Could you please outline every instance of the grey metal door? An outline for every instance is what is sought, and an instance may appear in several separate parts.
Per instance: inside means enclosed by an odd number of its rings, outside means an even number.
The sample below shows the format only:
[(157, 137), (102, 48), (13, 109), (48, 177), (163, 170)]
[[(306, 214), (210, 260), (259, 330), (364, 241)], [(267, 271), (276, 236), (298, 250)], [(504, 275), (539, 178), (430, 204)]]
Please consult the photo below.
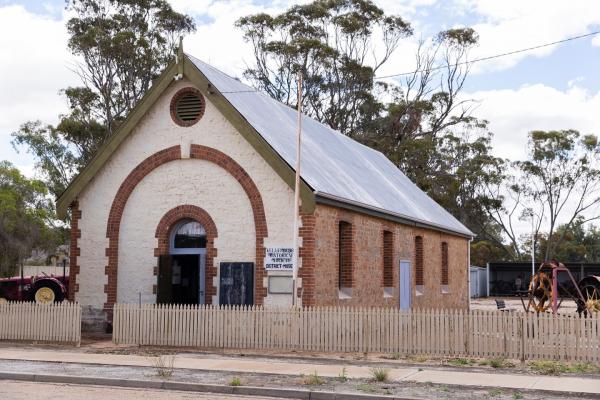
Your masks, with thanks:
[(405, 310), (410, 309), (411, 305), (411, 272), (410, 274), (411, 265), (410, 261), (400, 261), (400, 265), (399, 294), (400, 309)]

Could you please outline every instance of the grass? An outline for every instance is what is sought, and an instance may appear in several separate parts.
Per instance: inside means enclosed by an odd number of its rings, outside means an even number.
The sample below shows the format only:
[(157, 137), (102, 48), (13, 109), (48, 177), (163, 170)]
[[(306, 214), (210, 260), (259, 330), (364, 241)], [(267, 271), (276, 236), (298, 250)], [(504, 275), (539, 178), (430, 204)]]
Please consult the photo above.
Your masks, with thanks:
[(376, 387), (373, 386), (373, 385), (365, 383), (361, 384), (357, 387), (357, 390), (367, 393), (375, 393), (376, 391)]
[(493, 389), (488, 392), (488, 396), (491, 397), (498, 397), (504, 394), (503, 390), (499, 389), (500, 388), (496, 388), (494, 389)]
[(241, 386), (242, 384), (241, 379), (237, 377), (235, 377), (229, 382), (229, 386)]
[(389, 374), (389, 370), (385, 368), (378, 367), (370, 368), (370, 372), (374, 380), (378, 382), (385, 382), (388, 380)]
[(429, 358), (422, 356), (409, 356), (408, 359), (409, 361), (417, 363), (423, 363), (429, 360), (427, 359)]
[(524, 398), (523, 394), (519, 392), (514, 392), (512, 396), (513, 399), (515, 400), (519, 400)]
[(527, 364), (531, 370), (542, 375), (559, 375), (562, 373), (577, 373), (600, 374), (600, 365), (596, 365), (588, 363), (577, 363), (569, 364), (553, 361), (532, 361)]
[(343, 367), (342, 371), (338, 375), (338, 380), (341, 382), (346, 382), (348, 379), (347, 374), (346, 367)]
[(402, 358), (402, 355), (400, 353), (396, 352), (395, 352), (385, 356), (383, 358), (385, 359), (398, 360)]
[(172, 355), (164, 356), (162, 355), (155, 358), (153, 362), (153, 366), (157, 376), (164, 378), (168, 378), (172, 377), (174, 370), (174, 364), (176, 356)]
[(517, 365), (503, 358), (496, 358), (494, 359), (490, 359), (487, 364), (480, 363), (480, 365), (488, 365), (492, 367), (493, 368), (499, 369), (506, 368), (513, 368)]
[(454, 358), (446, 361), (448, 364), (456, 366), (468, 366), (473, 364), (473, 360), (464, 358)]
[(303, 384), (306, 385), (313, 386), (322, 385), (326, 383), (324, 379), (318, 375), (317, 371), (315, 369), (314, 373), (307, 376), (303, 379)]

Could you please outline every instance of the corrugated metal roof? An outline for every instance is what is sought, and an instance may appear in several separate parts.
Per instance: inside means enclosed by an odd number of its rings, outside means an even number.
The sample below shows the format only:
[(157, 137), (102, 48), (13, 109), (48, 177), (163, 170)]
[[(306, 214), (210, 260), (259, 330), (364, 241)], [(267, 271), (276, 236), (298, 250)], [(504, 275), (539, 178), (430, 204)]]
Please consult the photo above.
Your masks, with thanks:
[[(303, 179), (318, 195), (381, 211), (391, 215), (427, 225), (469, 236), (473, 233), (408, 179), (398, 168), (381, 153), (359, 143), (354, 140), (307, 116), (302, 117), (302, 154), (301, 175)], [(296, 163), (296, 146), (297, 114), (295, 110), (248, 86), (222, 72), (208, 64), (188, 55), (191, 61), (293, 169)]]

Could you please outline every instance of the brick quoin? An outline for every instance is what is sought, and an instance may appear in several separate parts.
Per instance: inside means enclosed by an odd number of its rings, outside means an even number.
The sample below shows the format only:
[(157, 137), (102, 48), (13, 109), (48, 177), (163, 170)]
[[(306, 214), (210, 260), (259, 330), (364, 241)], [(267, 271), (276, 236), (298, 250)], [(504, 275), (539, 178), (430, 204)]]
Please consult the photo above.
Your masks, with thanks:
[[(199, 207), (192, 205), (180, 205), (167, 212), (161, 219), (156, 229), (155, 236), (157, 239), (157, 246), (153, 252), (156, 257), (169, 254), (170, 246), (169, 240), (172, 229), (180, 220), (189, 219), (199, 222), (204, 228), (206, 232), (206, 260), (205, 264), (206, 268), (205, 274), (207, 283), (206, 288), (206, 304), (212, 304), (212, 296), (216, 295), (216, 289), (213, 284), (213, 279), (216, 275), (216, 269), (214, 266), (214, 259), (217, 255), (217, 250), (214, 246), (215, 239), (218, 235), (217, 228), (213, 220), (205, 210)], [(157, 268), (154, 268), (154, 275), (157, 276)], [(156, 294), (156, 284), (152, 291)]]
[(78, 239), (81, 238), (81, 231), (78, 226), (79, 221), (82, 215), (77, 199), (71, 205), (71, 220), (70, 243), (69, 281), (67, 297), (69, 301), (75, 301), (75, 295), (79, 290), (79, 286), (76, 282), (77, 276), (79, 273), (80, 268), (77, 261), (78, 256), (80, 256), (80, 249), (78, 246)]
[(258, 305), (262, 305), (267, 294), (267, 289), (263, 284), (263, 278), (265, 277), (264, 262), (265, 253), (264, 240), (268, 235), (265, 211), (261, 195), (256, 185), (248, 174), (237, 162), (227, 155), (216, 149), (196, 144), (192, 144), (190, 148), (190, 158), (205, 160), (215, 163), (230, 173), (240, 184), (246, 193), (250, 201), (253, 213), (255, 226), (256, 246), (255, 277), (255, 295), (254, 303)]
[(301, 266), (298, 271), (298, 275), (302, 280), (302, 306), (315, 306), (315, 269), (316, 265), (315, 252), (315, 221), (316, 223), (315, 215), (302, 212), (300, 213), (302, 225), (299, 229), (299, 237), (302, 238), (302, 245), (299, 250), (299, 256), (301, 259)]

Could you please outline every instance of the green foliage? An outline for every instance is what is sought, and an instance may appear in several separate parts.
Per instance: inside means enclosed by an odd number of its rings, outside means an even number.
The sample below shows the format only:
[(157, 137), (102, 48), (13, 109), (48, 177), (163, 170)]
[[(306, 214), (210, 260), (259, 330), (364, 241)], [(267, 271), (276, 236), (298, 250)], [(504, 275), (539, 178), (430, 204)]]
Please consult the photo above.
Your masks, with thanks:
[(461, 358), (453, 358), (455, 359), (451, 359), (447, 360), (447, 363), (451, 365), (458, 366), (468, 366), (473, 364), (473, 360), (469, 359)]
[(559, 375), (562, 373), (577, 373), (600, 374), (600, 366), (589, 363), (577, 363), (569, 364), (553, 361), (533, 361), (528, 363), (529, 368), (536, 373), (544, 375)]
[[(560, 247), (577, 226), (600, 218), (593, 210), (600, 202), (600, 167), (598, 163), (600, 152), (597, 139), (594, 135), (582, 136), (576, 130), (562, 130), (560, 131), (532, 131), (529, 135), (528, 156), (526, 160), (518, 161), (513, 164), (522, 174), (521, 183), (515, 185), (515, 191), (519, 192), (527, 203), (548, 221), (548, 228), (543, 258), (547, 260), (555, 257)], [(581, 253), (584, 249), (562, 249), (566, 252), (573, 251)], [(561, 229), (558, 223), (559, 219), (567, 221)]]
[(47, 196), (48, 192), (46, 187), (41, 181), (24, 177), (15, 166), (4, 160), (0, 165), (0, 276), (7, 276), (14, 275), (22, 261), (30, 255), (33, 249), (46, 250), (50, 251), (55, 249), (57, 244), (60, 240), (60, 229), (54, 228), (50, 225), (54, 215), (52, 205)]
[[(303, 74), (303, 110), (312, 117), (346, 134), (356, 134), (381, 111), (383, 105), (376, 99), (374, 78), (376, 73), (389, 59), (398, 46), (400, 39), (413, 33), (410, 25), (399, 16), (387, 15), (370, 0), (317, 0), (304, 5), (295, 5), (279, 15), (257, 14), (240, 18), (236, 24), (244, 32), (244, 38), (253, 45), (256, 63), (245, 71), (244, 75), (258, 87), (276, 99), (293, 107), (297, 105), (296, 79), (299, 72)], [(375, 50), (374, 43), (375, 37), (378, 45), (375, 57), (370, 57)]]
[(343, 367), (341, 372), (340, 372), (338, 376), (338, 380), (341, 382), (346, 382), (348, 379), (346, 367)]
[(388, 380), (389, 374), (389, 370), (385, 368), (377, 367), (375, 367), (370, 369), (370, 373), (373, 379), (378, 382), (385, 382)]
[(237, 377), (233, 377), (229, 383), (229, 386), (241, 386), (242, 384), (241, 379)]
[(318, 374), (316, 370), (311, 374), (309, 375), (304, 378), (302, 383), (305, 385), (313, 386), (322, 385), (326, 383), (325, 379), (324, 379), (318, 375)]
[(150, 87), (153, 81), (172, 58), (177, 37), (195, 29), (190, 17), (175, 12), (166, 0), (69, 0), (66, 7), (73, 16), (67, 23), (70, 50), (81, 61), (77, 66), (76, 71), (81, 79), (82, 86), (65, 88), (62, 92), (69, 106), (69, 112), (61, 116), (57, 126), (48, 125), (38, 121), (24, 123), (18, 131), (13, 133), (13, 145), (18, 148), (23, 147), (35, 157), (37, 169), (47, 184), (51, 194), (58, 197), (78, 171), (87, 164), (104, 141), (115, 130)]

